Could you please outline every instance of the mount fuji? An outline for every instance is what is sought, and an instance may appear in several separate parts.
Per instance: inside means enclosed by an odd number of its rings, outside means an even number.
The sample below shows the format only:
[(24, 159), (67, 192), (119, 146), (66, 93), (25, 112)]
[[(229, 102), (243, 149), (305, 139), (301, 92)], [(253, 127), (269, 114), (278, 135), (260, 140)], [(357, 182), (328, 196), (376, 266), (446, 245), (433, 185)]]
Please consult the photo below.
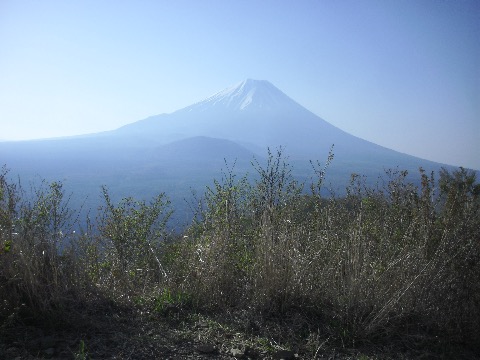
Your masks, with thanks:
[(300, 105), (277, 88), (268, 81), (247, 79), (204, 100), (169, 114), (163, 114), (151, 117), (103, 134), (102, 136), (132, 144), (138, 142), (144, 145), (162, 145), (198, 136), (229, 140), (258, 155), (265, 155), (267, 147), (274, 148), (282, 147), (292, 160), (324, 159), (331, 146), (335, 146), (336, 170), (364, 173), (382, 172), (384, 168), (397, 167), (408, 170), (417, 170), (419, 166), (438, 168), (439, 164), (394, 151), (351, 135), (329, 123)]
[[(109, 134), (110, 135), (131, 137), (136, 136), (148, 141), (147, 137), (165, 143), (194, 136), (203, 136), (226, 139), (239, 143), (255, 151), (269, 147), (285, 147), (289, 155), (297, 158), (314, 157), (322, 156), (334, 144), (344, 150), (351, 149), (367, 142), (346, 133), (320, 118), (297, 103), (267, 81), (248, 79), (240, 83), (224, 90), (202, 101), (172, 113), (155, 116), (123, 127)], [(377, 145), (371, 144), (372, 149)]]
[(23, 179), (40, 178), (50, 180), (65, 180), (79, 202), (89, 195), (90, 203), (86, 205), (95, 207), (98, 196), (91, 196), (99, 191), (101, 185), (107, 185), (117, 197), (132, 196), (145, 198), (164, 191), (177, 207), (194, 190), (203, 191), (205, 185), (219, 177), (226, 160), (230, 164), (236, 163), (235, 170), (242, 174), (251, 170), (250, 164), (253, 157), (261, 161), (267, 152), (267, 147), (273, 150), (282, 146), (294, 169), (294, 176), (302, 180), (307, 179), (313, 174), (309, 160), (325, 160), (332, 145), (334, 145), (334, 160), (327, 173), (338, 194), (344, 189), (352, 173), (364, 174), (373, 182), (387, 169), (396, 168), (409, 171), (413, 176), (412, 181), (418, 181), (418, 168), (422, 167), (428, 171), (448, 166), (421, 159), (382, 147), (349, 134), (327, 122), (303, 107), (267, 81), (248, 79), (215, 94), (204, 100), (169, 114), (156, 115), (110, 131), (73, 137), (44, 140), (13, 142), (0, 142), (0, 165), (5, 164)]

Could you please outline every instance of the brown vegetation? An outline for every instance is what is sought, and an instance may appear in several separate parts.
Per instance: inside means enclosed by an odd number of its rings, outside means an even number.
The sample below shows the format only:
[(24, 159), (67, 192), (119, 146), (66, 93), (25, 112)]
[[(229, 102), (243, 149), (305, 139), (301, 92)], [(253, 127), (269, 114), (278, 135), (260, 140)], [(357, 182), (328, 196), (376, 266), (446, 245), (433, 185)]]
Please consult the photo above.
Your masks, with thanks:
[[(290, 348), (306, 359), (349, 349), (373, 349), (381, 352), (390, 351), (402, 358), (415, 357), (424, 351), (437, 358), (461, 353), (465, 357), (478, 355), (480, 342), (480, 188), (473, 174), (461, 168), (453, 173), (441, 171), (438, 180), (421, 170), (422, 183), (419, 188), (407, 182), (407, 172), (389, 170), (374, 189), (366, 187), (361, 176), (353, 175), (345, 197), (321, 197), (326, 166), (313, 165), (316, 176), (308, 192), (293, 179), (280, 150), (276, 155), (270, 153), (266, 164), (253, 163), (258, 176), (253, 183), (235, 177), (228, 167), (223, 179), (215, 182), (199, 204), (194, 223), (181, 235), (174, 237), (166, 233), (166, 222), (170, 213), (168, 202), (163, 194), (148, 203), (128, 198), (115, 205), (104, 187), (103, 192), (104, 203), (97, 218), (82, 231), (74, 232), (75, 213), (70, 210), (61, 183), (44, 184), (27, 198), (20, 185), (8, 181), (5, 169), (0, 176), (0, 331), (3, 338), (27, 325), (51, 329), (84, 329), (90, 321), (119, 313), (132, 323), (131, 329), (143, 329), (142, 347), (158, 330), (176, 332), (183, 328), (183, 335), (173, 340), (168, 356), (173, 358), (181, 343), (193, 343), (195, 337), (216, 343), (217, 355), (227, 357), (239, 341), (259, 357), (269, 357), (281, 348)], [(0, 356), (13, 343), (6, 341), (0, 345)], [(81, 356), (80, 344), (77, 334), (74, 354)], [(109, 308), (99, 314), (91, 309)]]

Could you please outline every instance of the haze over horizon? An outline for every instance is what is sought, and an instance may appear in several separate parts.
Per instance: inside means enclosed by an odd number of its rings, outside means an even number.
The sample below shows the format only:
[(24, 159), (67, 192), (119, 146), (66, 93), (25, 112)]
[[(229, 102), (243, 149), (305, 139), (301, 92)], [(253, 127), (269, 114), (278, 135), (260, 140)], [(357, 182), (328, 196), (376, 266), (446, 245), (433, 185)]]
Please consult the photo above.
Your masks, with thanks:
[(0, 7), (0, 140), (32, 139), (76, 135), (111, 130), (160, 113), (170, 113), (195, 103), (247, 78), (267, 80), (298, 103), (335, 126), (351, 134), (394, 150), (437, 162), (480, 169), (480, 3), (473, 1), (342, 1), (307, 1), (289, 4), (272, 1), (150, 2), (85, 1), (74, 3), (48, 0), (43, 2), (3, 0)]

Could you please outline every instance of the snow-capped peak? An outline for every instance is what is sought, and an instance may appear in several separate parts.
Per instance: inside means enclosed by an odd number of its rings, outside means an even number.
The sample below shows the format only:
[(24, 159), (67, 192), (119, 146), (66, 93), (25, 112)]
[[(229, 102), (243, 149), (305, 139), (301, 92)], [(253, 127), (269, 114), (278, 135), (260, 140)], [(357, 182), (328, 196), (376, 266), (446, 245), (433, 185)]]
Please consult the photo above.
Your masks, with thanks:
[(243, 81), (225, 89), (202, 101), (186, 108), (182, 111), (210, 111), (214, 110), (219, 111), (243, 111), (274, 110), (283, 109), (288, 105), (299, 105), (269, 82), (265, 80), (259, 80), (247, 79)]

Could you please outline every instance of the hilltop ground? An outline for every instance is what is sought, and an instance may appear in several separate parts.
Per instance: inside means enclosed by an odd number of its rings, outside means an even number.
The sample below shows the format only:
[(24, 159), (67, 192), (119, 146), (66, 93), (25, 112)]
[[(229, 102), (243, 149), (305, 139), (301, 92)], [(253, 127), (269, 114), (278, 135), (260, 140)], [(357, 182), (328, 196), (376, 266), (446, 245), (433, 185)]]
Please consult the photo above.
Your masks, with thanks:
[(321, 319), (312, 319), (303, 314), (293, 312), (280, 317), (259, 318), (241, 311), (234, 313), (208, 314), (180, 309), (173, 307), (162, 313), (148, 311), (146, 307), (130, 306), (119, 306), (107, 301), (90, 304), (77, 312), (69, 321), (52, 327), (46, 323), (31, 323), (27, 313), (22, 313), (22, 308), (0, 327), (0, 359), (194, 359), (372, 359), (422, 359), (449, 358), (476, 359), (478, 355), (471, 348), (447, 346), (430, 334), (411, 334), (410, 338), (402, 338), (359, 344), (354, 347), (328, 337), (327, 330)]

